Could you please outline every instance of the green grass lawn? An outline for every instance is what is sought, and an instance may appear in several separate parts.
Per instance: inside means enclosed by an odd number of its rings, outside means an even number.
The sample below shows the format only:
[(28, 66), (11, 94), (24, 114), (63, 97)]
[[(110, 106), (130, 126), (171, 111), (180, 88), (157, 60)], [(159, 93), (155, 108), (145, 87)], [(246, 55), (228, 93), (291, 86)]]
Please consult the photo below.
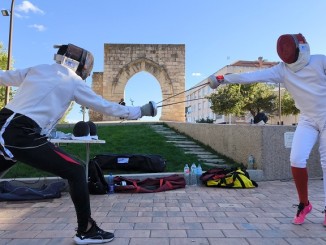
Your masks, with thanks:
[[(90, 149), (90, 159), (91, 159), (98, 154), (108, 153), (121, 154), (154, 154), (161, 155), (167, 162), (166, 172), (182, 172), (184, 167), (185, 163), (203, 163), (194, 155), (190, 154), (186, 154), (179, 148), (170, 143), (167, 142), (165, 137), (157, 133), (147, 124), (129, 124), (125, 123), (120, 125), (99, 126), (97, 127), (99, 139), (105, 140), (106, 144), (91, 144)], [(43, 172), (19, 162), (14, 166), (10, 170), (3, 178), (45, 177), (54, 175), (44, 172)], [(85, 148), (85, 144), (66, 144), (68, 145), (60, 145), (65, 151), (84, 161), (86, 157)], [(67, 133), (71, 133), (73, 128), (57, 128), (57, 130)], [(232, 159), (224, 158), (225, 162), (231, 165), (235, 163)], [(212, 167), (202, 165), (204, 171)], [(121, 174), (121, 171), (117, 171), (112, 174)]]

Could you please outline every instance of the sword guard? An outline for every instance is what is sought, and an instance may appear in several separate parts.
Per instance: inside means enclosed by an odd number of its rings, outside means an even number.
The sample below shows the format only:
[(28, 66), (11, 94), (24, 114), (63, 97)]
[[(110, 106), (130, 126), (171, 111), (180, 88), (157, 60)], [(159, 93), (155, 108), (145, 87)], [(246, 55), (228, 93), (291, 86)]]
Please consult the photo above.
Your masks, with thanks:
[(153, 101), (149, 101), (150, 105), (151, 103), (152, 109), (152, 117), (155, 117), (157, 114), (157, 106), (155, 102)]

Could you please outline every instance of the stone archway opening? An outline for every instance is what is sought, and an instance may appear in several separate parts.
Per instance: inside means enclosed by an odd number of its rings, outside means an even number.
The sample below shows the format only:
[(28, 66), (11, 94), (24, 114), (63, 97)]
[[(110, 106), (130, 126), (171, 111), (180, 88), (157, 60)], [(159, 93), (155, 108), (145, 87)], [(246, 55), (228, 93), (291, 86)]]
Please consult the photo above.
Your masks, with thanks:
[[(162, 91), (159, 83), (155, 77), (147, 72), (141, 71), (132, 76), (127, 82), (125, 87), (124, 96), (126, 105), (140, 106), (145, 104), (152, 100), (156, 103), (162, 101)], [(142, 121), (159, 121), (161, 114), (161, 108), (158, 108), (157, 116), (153, 118), (149, 117), (145, 117), (140, 119)]]
[[(185, 45), (181, 44), (104, 44), (104, 72), (94, 72), (92, 76), (92, 87), (94, 91), (106, 99), (112, 101), (119, 101), (124, 95), (126, 86), (129, 80), (136, 74), (143, 71), (152, 75), (158, 82), (160, 86), (162, 95), (162, 102), (160, 105), (162, 109), (160, 121), (173, 121), (184, 122), (185, 120), (185, 64)], [(89, 109), (89, 116), (91, 121), (114, 121), (119, 120), (115, 117), (101, 114)], [(157, 102), (154, 98), (149, 100)], [(149, 92), (144, 89), (143, 93)]]

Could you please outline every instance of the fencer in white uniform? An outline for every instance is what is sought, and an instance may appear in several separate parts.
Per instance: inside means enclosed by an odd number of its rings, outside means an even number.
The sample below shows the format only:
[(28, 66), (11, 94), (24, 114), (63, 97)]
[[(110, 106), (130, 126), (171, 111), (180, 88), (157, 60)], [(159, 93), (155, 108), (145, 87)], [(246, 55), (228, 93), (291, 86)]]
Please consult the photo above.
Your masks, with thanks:
[[(302, 224), (307, 214), (313, 209), (308, 199), (308, 175), (306, 165), (311, 151), (315, 143), (319, 138), (319, 148), (321, 165), (323, 172), (325, 200), (326, 207), (326, 109), (326, 55), (310, 55), (310, 48), (305, 38), (302, 34), (286, 34), (280, 36), (277, 42), (277, 52), (282, 61), (273, 67), (253, 72), (237, 74), (219, 75), (215, 74), (209, 77), (211, 87), (216, 87), (221, 84), (232, 84), (236, 83), (245, 84), (259, 82), (278, 83), (282, 83), (294, 99), (296, 107), (300, 110), (300, 118), (294, 136), (290, 155), (291, 169), (295, 183), (299, 199), (298, 209), (293, 221), (294, 224)], [(326, 227), (326, 217), (323, 224)]]

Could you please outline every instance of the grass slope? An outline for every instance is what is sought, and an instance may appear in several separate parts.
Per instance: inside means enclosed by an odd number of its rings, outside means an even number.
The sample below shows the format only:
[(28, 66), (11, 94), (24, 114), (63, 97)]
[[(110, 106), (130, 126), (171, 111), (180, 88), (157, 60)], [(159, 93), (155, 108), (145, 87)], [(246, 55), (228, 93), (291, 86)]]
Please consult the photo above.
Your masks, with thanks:
[[(90, 146), (90, 159), (99, 154), (107, 153), (122, 154), (157, 154), (165, 158), (167, 163), (166, 172), (182, 172), (184, 167), (185, 163), (202, 163), (195, 155), (189, 154), (185, 154), (182, 149), (178, 148), (174, 144), (166, 142), (166, 138), (163, 136), (157, 133), (147, 124), (129, 124), (125, 123), (120, 125), (115, 124), (106, 126), (98, 126), (97, 128), (99, 139), (106, 140), (106, 144), (95, 144)], [(8, 178), (41, 177), (52, 176), (54, 175), (41, 171), (19, 162), (3, 177)], [(84, 144), (68, 144), (66, 145), (60, 145), (64, 150), (83, 161), (84, 161), (86, 156)], [(58, 128), (57, 130), (67, 133), (71, 133), (73, 128)], [(232, 164), (235, 162), (230, 159), (225, 158), (226, 163)], [(202, 164), (203, 170), (211, 168)]]

